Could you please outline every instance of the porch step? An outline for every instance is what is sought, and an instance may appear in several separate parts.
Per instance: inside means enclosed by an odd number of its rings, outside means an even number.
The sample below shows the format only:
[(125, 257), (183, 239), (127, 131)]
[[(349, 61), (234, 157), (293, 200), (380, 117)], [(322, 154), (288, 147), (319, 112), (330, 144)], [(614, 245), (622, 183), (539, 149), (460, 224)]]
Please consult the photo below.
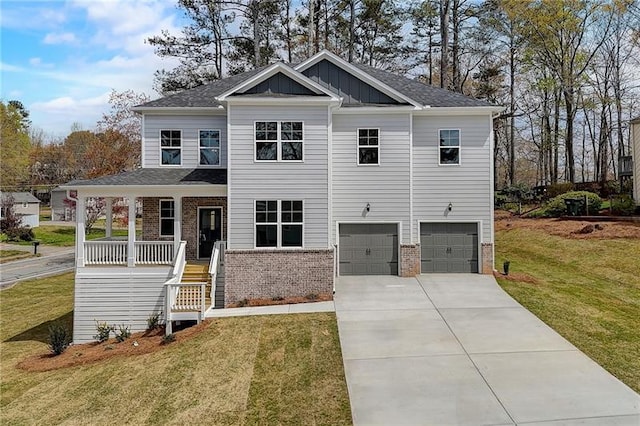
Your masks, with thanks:
[(216, 291), (214, 297), (214, 308), (218, 309), (219, 308), (224, 308), (225, 283), (225, 276), (224, 265), (220, 265), (220, 271), (218, 272), (216, 286)]

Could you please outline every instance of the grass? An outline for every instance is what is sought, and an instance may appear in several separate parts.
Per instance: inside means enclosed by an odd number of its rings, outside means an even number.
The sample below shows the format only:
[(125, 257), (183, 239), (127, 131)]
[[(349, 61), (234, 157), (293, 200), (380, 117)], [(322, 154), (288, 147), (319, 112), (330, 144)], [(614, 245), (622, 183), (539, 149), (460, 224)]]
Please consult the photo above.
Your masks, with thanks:
[(39, 214), (39, 220), (42, 221), (49, 221), (53, 218), (51, 218), (52, 211), (51, 213), (51, 208), (48, 206), (42, 206), (41, 204)]
[[(57, 246), (73, 246), (75, 242), (75, 226), (42, 225), (34, 229), (35, 239), (43, 244)], [(105, 237), (105, 230), (102, 228), (93, 228), (87, 236), (87, 240), (91, 240)], [(119, 229), (113, 229), (112, 236), (127, 236), (127, 230)], [(33, 243), (22, 241), (16, 243), (22, 245), (30, 245)], [(6, 238), (3, 233), (2, 235), (5, 240)]]
[(32, 257), (34, 255), (30, 252), (27, 252), (20, 250), (0, 250), (0, 263)]
[(527, 229), (513, 229), (496, 233), (497, 264), (500, 268), (507, 258), (511, 263), (509, 271), (525, 273), (537, 279), (535, 284), (498, 279), (501, 286), (513, 297), (593, 359), (633, 389), (640, 393), (640, 296), (640, 265), (637, 255), (640, 251), (640, 241), (636, 239), (567, 239)]
[(228, 318), (220, 319), (205, 331), (188, 341), (172, 344), (158, 352), (126, 358), (115, 358), (94, 364), (41, 373), (29, 373), (15, 368), (16, 363), (28, 355), (47, 352), (47, 327), (53, 321), (72, 322), (73, 274), (26, 282), (2, 292), (0, 327), (1, 365), (0, 386), (0, 424), (113, 424), (114, 419), (123, 424), (332, 424), (352, 424), (335, 317), (333, 313)]

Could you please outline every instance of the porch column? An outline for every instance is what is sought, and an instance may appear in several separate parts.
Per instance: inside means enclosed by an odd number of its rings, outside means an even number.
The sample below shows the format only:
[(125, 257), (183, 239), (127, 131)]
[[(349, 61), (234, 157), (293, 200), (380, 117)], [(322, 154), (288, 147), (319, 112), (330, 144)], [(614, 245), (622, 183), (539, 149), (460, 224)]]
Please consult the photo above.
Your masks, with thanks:
[(106, 219), (105, 226), (105, 234), (106, 238), (111, 238), (112, 234), (113, 211), (113, 198), (107, 197), (105, 200)]
[(128, 241), (127, 252), (128, 256), (127, 267), (134, 267), (135, 265), (136, 254), (135, 251), (136, 229), (136, 197), (134, 196), (127, 197), (128, 201)]
[(176, 197), (173, 197), (174, 201), (174, 244), (176, 252), (177, 252), (181, 239), (181, 233), (182, 211), (182, 199), (181, 195)]
[(85, 198), (78, 194), (76, 201), (76, 255), (77, 267), (85, 267), (85, 252), (84, 248), (85, 238), (85, 220), (86, 216), (85, 207)]

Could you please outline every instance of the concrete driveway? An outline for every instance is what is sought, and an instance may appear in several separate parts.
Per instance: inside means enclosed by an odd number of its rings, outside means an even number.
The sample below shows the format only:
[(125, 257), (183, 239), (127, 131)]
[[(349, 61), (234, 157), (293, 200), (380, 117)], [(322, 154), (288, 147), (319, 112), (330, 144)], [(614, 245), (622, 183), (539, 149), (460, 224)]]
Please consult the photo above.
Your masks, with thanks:
[(338, 277), (336, 284), (335, 306), (354, 423), (358, 425), (599, 425), (640, 426), (640, 396), (607, 372), (506, 294), (491, 276), (464, 274), (434, 274), (410, 278), (382, 276)]

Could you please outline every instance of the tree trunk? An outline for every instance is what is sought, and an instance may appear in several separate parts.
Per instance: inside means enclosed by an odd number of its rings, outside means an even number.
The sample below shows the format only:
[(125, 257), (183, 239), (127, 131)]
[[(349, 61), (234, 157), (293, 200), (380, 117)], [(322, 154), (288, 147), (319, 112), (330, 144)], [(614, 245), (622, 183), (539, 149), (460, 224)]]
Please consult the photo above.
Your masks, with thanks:
[(259, 9), (260, 5), (258, 0), (254, 0), (251, 4), (252, 11), (253, 27), (254, 66), (256, 68), (262, 65), (260, 47), (260, 30), (259, 13)]
[(350, 16), (349, 19), (349, 36), (348, 57), (348, 62), (353, 62), (354, 49), (355, 39), (355, 0), (350, 0), (349, 3)]
[(515, 169), (515, 74), (516, 70), (515, 63), (515, 40), (511, 36), (510, 41), (509, 71), (510, 75), (510, 85), (509, 89), (510, 107), (511, 116), (510, 119), (510, 126), (509, 140), (510, 158), (509, 167), (510, 183), (512, 186), (516, 182)]
[(441, 46), (440, 80), (440, 88), (449, 88), (449, 24), (450, 0), (440, 0), (440, 24)]
[(565, 145), (566, 165), (568, 173), (567, 179), (572, 183), (575, 183), (575, 170), (574, 147), (573, 143), (574, 131), (574, 118), (575, 114), (574, 95), (573, 87), (568, 87), (564, 92), (564, 96), (566, 115), (566, 122)]

